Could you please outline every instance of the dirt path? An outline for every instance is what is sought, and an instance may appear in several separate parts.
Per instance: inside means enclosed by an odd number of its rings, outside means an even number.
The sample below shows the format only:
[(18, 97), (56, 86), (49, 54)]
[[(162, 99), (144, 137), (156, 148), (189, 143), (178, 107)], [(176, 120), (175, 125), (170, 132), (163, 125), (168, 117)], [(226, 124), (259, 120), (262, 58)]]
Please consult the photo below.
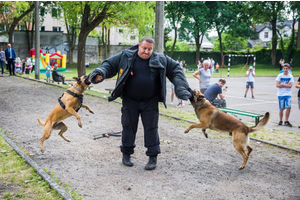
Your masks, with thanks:
[(134, 166), (130, 168), (122, 165), (119, 147), (121, 142), (120, 138), (116, 137), (105, 138), (97, 140), (92, 139), (93, 134), (102, 133), (121, 130), (120, 117), (120, 105), (96, 98), (85, 96), (84, 103), (90, 106), (94, 111), (94, 115), (83, 109), (79, 110), (83, 123), (83, 129), (79, 128), (75, 116), (64, 121), (70, 127), (64, 135), (70, 139), (70, 143), (66, 142), (54, 131), (49, 139), (45, 143), (45, 154), (40, 153), (40, 139), (43, 133), (43, 128), (37, 122), (37, 117), (44, 121), (56, 104), (58, 99), (65, 90), (15, 77), (0, 78), (0, 125), (18, 145), (28, 150), (33, 154), (32, 158), (40, 166), (46, 168), (63, 182), (69, 184), (71, 189), (75, 190), (84, 199), (92, 200), (105, 199), (300, 199), (300, 156), (277, 148), (269, 148), (262, 144), (250, 142), (254, 149), (244, 170), (238, 170), (238, 166), (242, 164), (242, 158), (235, 150), (231, 142), (231, 138), (222, 138), (209, 134), (210, 138), (206, 139), (199, 130), (192, 130), (187, 135), (183, 133), (187, 124), (161, 117), (159, 123), (160, 140), (169, 140), (170, 144), (162, 142), (161, 147), (162, 154), (159, 155), (157, 169), (153, 171), (145, 171), (144, 167), (148, 160), (145, 154), (145, 149), (143, 145), (143, 129), (140, 123), (137, 135), (135, 153), (133, 157)]

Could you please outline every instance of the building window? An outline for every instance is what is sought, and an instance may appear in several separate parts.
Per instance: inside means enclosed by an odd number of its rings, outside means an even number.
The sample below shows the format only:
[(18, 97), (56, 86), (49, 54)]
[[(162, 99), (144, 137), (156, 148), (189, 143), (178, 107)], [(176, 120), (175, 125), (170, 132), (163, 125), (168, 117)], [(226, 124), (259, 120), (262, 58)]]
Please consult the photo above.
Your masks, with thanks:
[(53, 32), (57, 32), (61, 31), (61, 27), (53, 27)]
[(130, 40), (135, 40), (136, 37), (132, 35), (131, 37), (130, 35)]
[(19, 25), (18, 28), (18, 30), (25, 30), (25, 25)]
[(61, 13), (61, 11), (55, 8), (52, 8), (52, 18), (59, 18)]
[(45, 26), (41, 26), (40, 29), (40, 31), (45, 31)]
[(40, 15), (41, 17), (45, 17), (45, 9), (46, 8), (42, 7), (40, 9)]
[(4, 23), (1, 23), (0, 26), (0, 32), (5, 32), (6, 31), (6, 27)]
[(123, 29), (119, 29), (119, 33), (123, 33)]
[(268, 38), (268, 33), (270, 32), (264, 32), (264, 38)]

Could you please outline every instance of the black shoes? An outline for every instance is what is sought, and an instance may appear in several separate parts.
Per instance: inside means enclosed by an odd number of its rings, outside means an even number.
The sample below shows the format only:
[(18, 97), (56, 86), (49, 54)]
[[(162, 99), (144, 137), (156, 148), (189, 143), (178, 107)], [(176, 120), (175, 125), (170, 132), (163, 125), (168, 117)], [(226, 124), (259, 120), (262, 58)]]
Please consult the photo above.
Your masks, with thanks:
[(252, 99), (254, 99), (254, 95), (252, 95)]
[(133, 166), (133, 162), (131, 161), (130, 154), (125, 154), (123, 153), (122, 163), (126, 166)]
[(282, 125), (284, 123), (281, 121), (279, 121), (278, 125)]
[(149, 160), (145, 167), (146, 170), (152, 170), (156, 168), (157, 160), (157, 156), (151, 156), (150, 155)]
[(284, 124), (286, 126), (292, 127), (292, 123), (291, 125), (289, 121), (285, 121)]
[(64, 82), (63, 84), (66, 85), (68, 84)]

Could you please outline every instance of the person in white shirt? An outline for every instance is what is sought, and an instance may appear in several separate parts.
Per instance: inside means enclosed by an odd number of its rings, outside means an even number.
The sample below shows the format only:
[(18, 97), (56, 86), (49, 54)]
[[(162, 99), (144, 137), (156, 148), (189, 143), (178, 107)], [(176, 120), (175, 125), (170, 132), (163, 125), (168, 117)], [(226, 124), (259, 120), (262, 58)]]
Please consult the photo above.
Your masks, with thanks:
[(250, 66), (248, 71), (246, 73), (247, 80), (246, 85), (246, 89), (245, 93), (244, 98), (246, 98), (248, 90), (249, 90), (249, 86), (251, 89), (252, 98), (254, 99), (254, 91), (253, 93), (255, 79), (254, 76), (255, 78), (255, 73), (253, 67), (254, 66)]
[(278, 95), (279, 107), (279, 116), (280, 120), (278, 124), (279, 125), (283, 125), (283, 112), (286, 108), (285, 116), (285, 120), (284, 125), (291, 127), (292, 127), (292, 124), (288, 121), (290, 113), (291, 107), (291, 103), (292, 99), (291, 94), (291, 90), (294, 80), (293, 76), (288, 72), (289, 68), (289, 64), (287, 63), (286, 62), (283, 66), (283, 68), (284, 72), (279, 74), (276, 79), (276, 87), (278, 88), (277, 97)]

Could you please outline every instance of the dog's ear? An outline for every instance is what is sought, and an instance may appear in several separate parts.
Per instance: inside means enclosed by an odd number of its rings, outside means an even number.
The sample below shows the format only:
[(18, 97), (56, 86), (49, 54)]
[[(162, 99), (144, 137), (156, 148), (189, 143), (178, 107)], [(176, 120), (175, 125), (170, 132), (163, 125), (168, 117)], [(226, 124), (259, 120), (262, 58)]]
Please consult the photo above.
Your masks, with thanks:
[(200, 91), (197, 96), (198, 101), (200, 101), (205, 98), (204, 93), (203, 95)]
[(81, 79), (76, 77), (73, 77), (73, 78), (79, 85), (81, 83)]

